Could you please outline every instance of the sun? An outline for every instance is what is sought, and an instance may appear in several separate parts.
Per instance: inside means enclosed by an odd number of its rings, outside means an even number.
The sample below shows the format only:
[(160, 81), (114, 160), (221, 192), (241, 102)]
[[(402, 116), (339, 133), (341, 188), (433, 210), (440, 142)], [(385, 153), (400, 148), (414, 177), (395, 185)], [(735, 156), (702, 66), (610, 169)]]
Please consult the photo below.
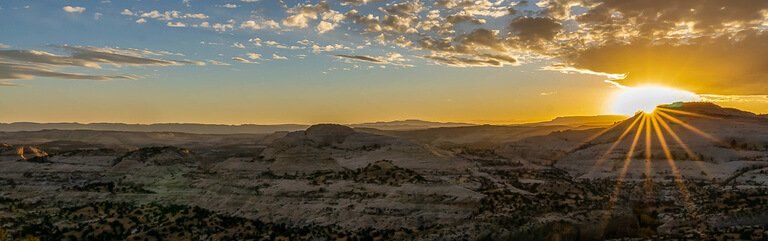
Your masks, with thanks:
[(647, 113), (651, 113), (655, 110), (657, 106), (677, 102), (701, 101), (701, 97), (694, 93), (687, 91), (663, 86), (651, 85), (646, 86), (630, 87), (623, 87), (614, 93), (609, 103), (610, 109), (609, 111), (614, 114), (633, 115), (639, 111)]

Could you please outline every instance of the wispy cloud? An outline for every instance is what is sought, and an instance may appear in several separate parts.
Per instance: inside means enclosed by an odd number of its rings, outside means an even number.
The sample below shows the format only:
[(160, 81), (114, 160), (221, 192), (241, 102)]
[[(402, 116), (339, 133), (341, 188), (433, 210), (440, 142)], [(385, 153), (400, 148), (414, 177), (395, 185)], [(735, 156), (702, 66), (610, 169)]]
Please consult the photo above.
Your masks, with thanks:
[(86, 46), (76, 46), (61, 45), (52, 47), (68, 54), (66, 56), (38, 50), (0, 50), (0, 79), (6, 80), (23, 79), (31, 79), (35, 77), (45, 77), (67, 79), (88, 80), (136, 79), (140, 76), (132, 75), (94, 75), (61, 71), (56, 67), (79, 67), (93, 69), (100, 69), (105, 64), (117, 67), (130, 66), (164, 66), (193, 65), (201, 65), (205, 62), (184, 60), (168, 60), (151, 57), (150, 56), (178, 55), (170, 52), (133, 49), (103, 48)]

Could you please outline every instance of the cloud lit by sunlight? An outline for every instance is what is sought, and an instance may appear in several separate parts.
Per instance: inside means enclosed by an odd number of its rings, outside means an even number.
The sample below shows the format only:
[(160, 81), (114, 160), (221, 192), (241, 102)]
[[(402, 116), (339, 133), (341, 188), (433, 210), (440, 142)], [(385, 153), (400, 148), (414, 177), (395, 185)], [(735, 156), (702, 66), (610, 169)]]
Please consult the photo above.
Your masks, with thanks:
[(647, 86), (631, 87), (623, 87), (615, 92), (609, 102), (609, 112), (614, 114), (633, 115), (638, 111), (642, 111), (646, 113), (650, 113), (654, 111), (658, 105), (669, 104), (676, 102), (681, 102), (700, 101), (702, 98), (698, 95), (688, 91), (676, 89), (668, 87), (652, 85)]

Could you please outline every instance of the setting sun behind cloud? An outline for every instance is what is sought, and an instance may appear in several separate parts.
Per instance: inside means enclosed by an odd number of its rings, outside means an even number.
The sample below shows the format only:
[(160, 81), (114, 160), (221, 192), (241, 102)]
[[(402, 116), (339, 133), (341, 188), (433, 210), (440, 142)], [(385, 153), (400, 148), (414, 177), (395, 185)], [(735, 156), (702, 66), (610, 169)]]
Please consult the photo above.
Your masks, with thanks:
[(642, 111), (646, 113), (652, 113), (658, 105), (669, 104), (676, 102), (681, 102), (700, 101), (701, 97), (694, 93), (688, 91), (657, 85), (645, 85), (647, 86), (629, 87), (623, 87), (615, 92), (609, 102), (609, 112), (614, 114), (633, 115), (638, 111)]

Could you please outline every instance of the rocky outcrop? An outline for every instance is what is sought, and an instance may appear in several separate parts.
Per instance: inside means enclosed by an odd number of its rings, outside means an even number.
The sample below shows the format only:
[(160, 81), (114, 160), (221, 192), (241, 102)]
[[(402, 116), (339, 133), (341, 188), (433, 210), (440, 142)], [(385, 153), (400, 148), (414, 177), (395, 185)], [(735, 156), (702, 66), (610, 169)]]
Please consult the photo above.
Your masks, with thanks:
[(332, 144), (344, 142), (347, 137), (356, 133), (352, 128), (346, 126), (334, 124), (320, 124), (318, 125), (314, 125), (310, 127), (304, 132), (307, 139), (312, 141), (321, 146), (327, 146)]

